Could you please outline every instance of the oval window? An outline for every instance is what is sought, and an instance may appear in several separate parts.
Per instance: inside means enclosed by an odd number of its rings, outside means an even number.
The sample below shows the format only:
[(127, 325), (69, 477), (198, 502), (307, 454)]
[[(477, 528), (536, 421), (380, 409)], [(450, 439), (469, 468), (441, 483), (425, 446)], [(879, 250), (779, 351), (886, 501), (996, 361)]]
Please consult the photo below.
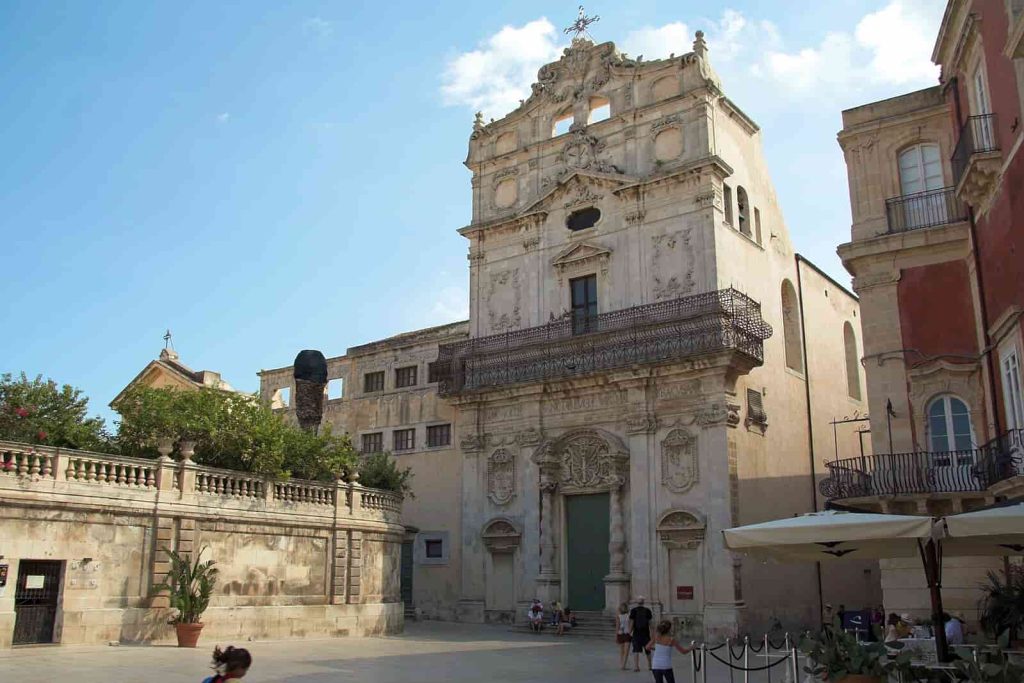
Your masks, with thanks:
[(567, 219), (567, 226), (570, 231), (577, 231), (593, 227), (598, 221), (601, 216), (600, 210), (594, 207), (589, 207), (572, 212)]

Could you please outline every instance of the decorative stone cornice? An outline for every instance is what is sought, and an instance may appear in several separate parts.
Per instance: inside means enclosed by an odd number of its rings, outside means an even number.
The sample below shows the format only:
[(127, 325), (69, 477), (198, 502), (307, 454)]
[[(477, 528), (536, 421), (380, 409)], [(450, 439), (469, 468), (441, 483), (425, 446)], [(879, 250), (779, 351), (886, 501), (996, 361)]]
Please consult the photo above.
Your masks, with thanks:
[(627, 418), (627, 432), (631, 434), (648, 433), (652, 433), (657, 430), (659, 422), (658, 418), (653, 414), (645, 412), (632, 415)]

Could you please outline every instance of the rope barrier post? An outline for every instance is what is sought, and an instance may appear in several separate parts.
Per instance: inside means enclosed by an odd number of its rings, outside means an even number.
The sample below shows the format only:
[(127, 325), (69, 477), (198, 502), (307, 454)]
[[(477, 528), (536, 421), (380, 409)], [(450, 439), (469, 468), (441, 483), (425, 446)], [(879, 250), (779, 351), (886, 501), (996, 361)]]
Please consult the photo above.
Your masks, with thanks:
[(749, 683), (749, 636), (744, 636), (743, 664), (744, 670), (745, 668), (743, 679), (744, 683)]
[(764, 652), (765, 656), (765, 661), (767, 668), (766, 672), (767, 674), (767, 683), (771, 683), (772, 665), (770, 643), (767, 632), (765, 635), (765, 648)]
[[(790, 650), (790, 655), (792, 659), (792, 668), (793, 683), (798, 683), (799, 679), (799, 667), (798, 650), (794, 645)], [(788, 640), (788, 633), (787, 638)]]
[(701, 648), (701, 663), (702, 683), (707, 683), (707, 658), (706, 660), (707, 648), (706, 643), (702, 643)]
[[(784, 683), (797, 683), (798, 679), (793, 677), (791, 669), (788, 665), (784, 667)], [(784, 640), (785, 653), (783, 657), (784, 660), (788, 660), (791, 656), (793, 650), (789, 646), (788, 640)]]

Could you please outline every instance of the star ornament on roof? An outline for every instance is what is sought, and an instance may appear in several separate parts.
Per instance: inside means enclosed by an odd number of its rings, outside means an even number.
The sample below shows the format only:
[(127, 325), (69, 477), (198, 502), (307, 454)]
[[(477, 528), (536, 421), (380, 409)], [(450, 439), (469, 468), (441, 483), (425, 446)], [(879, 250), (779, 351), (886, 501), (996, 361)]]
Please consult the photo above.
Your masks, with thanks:
[(588, 31), (588, 27), (601, 19), (596, 15), (592, 17), (586, 16), (583, 5), (580, 5), (578, 9), (578, 16), (575, 22), (571, 25), (563, 30), (564, 34), (573, 34), (573, 43), (585, 35), (589, 35)]

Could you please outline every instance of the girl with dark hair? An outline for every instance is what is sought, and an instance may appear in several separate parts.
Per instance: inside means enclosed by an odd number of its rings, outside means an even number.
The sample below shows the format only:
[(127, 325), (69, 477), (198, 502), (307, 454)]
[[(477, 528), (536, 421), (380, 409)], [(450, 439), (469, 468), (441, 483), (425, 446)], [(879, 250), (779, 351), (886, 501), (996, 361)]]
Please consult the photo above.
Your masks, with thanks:
[(652, 643), (647, 644), (646, 648), (649, 653), (652, 649), (654, 653), (651, 663), (651, 668), (655, 683), (675, 683), (671, 657), (673, 648), (683, 654), (688, 654), (691, 650), (680, 645), (672, 636), (672, 622), (668, 620), (663, 620), (656, 626), (656, 635)]
[(222, 683), (229, 680), (243, 678), (252, 664), (252, 658), (249, 652), (245, 649), (229, 646), (223, 650), (217, 645), (213, 653), (211, 666), (217, 673), (203, 681), (203, 683)]

